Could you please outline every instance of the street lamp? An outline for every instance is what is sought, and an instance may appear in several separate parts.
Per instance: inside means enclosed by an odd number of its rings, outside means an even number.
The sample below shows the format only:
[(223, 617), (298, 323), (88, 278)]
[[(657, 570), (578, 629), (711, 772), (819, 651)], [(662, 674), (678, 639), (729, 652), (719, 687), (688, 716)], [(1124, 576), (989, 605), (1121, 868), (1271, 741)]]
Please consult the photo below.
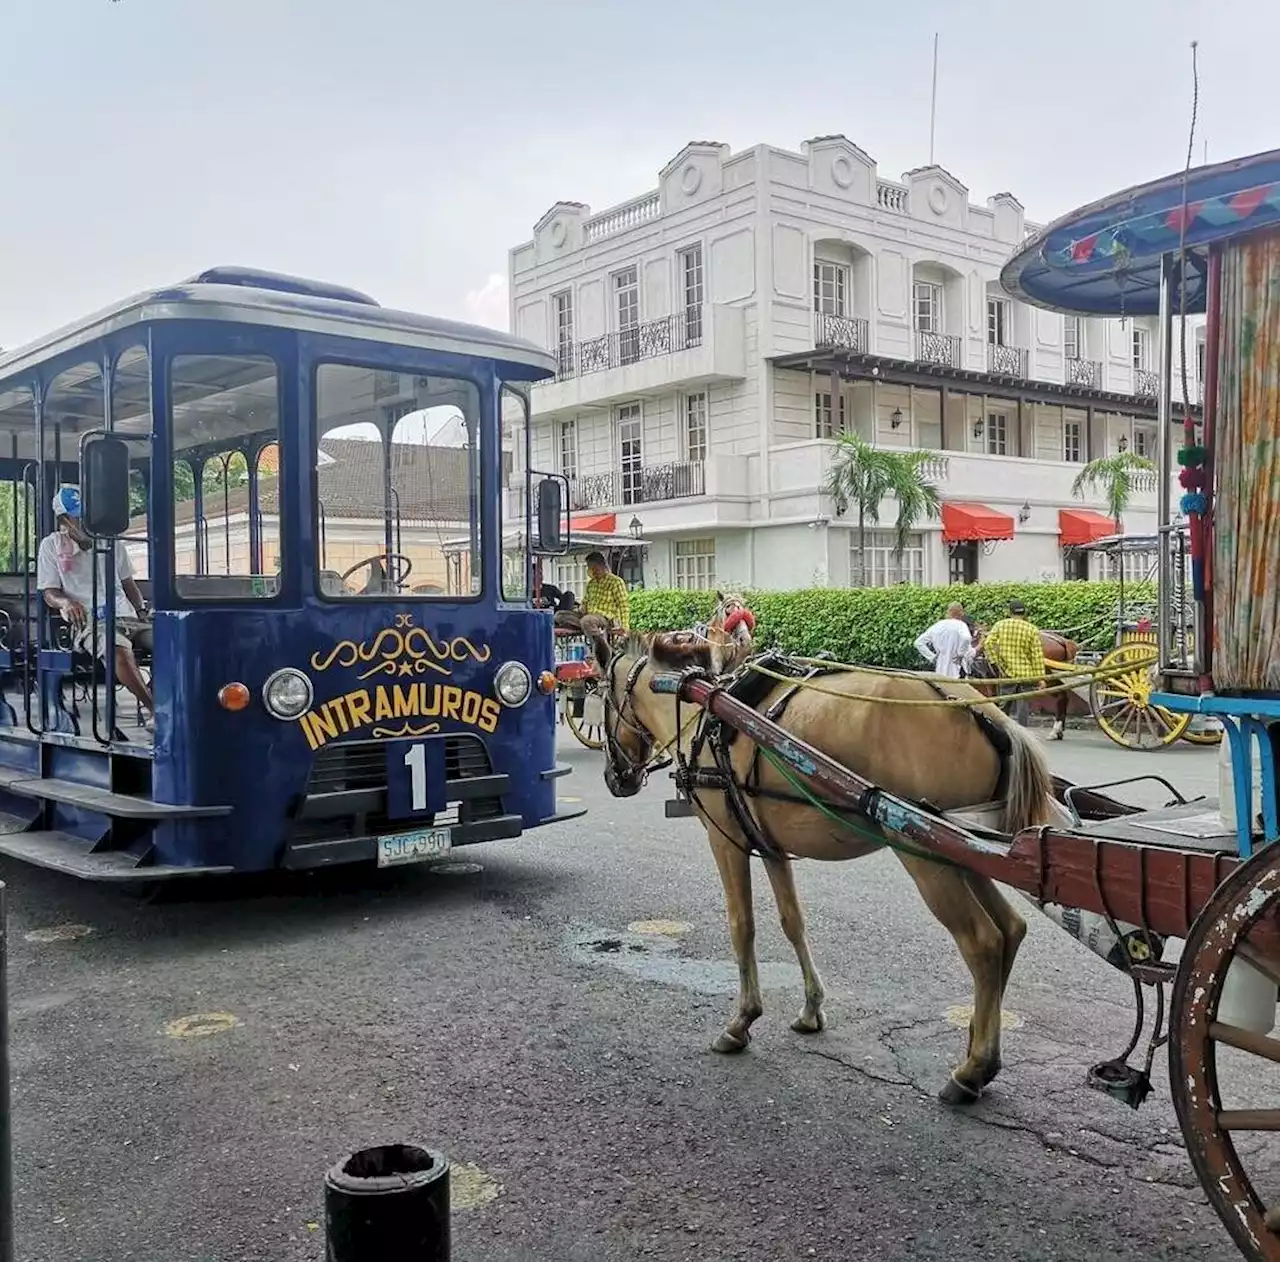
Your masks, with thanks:
[(1018, 523), (1025, 524), (1029, 521), (1032, 511), (1029, 502), (1025, 501), (1018, 513)]
[(640, 539), (642, 536), (642, 523), (638, 516), (633, 515), (629, 523), (628, 529), (633, 539)]

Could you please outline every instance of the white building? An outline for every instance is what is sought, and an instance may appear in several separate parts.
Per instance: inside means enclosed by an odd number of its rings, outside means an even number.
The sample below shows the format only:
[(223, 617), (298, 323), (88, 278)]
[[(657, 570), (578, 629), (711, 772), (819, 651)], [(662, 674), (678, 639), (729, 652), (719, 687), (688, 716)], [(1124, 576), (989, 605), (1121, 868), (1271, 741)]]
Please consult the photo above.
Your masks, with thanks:
[[(900, 184), (879, 179), (873, 159), (841, 135), (808, 140), (798, 154), (762, 145), (735, 154), (717, 143), (690, 143), (660, 172), (658, 188), (601, 214), (578, 202), (558, 202), (535, 224), (533, 240), (510, 250), (511, 328), (559, 354), (560, 375), (533, 390), (534, 464), (569, 477), (576, 511), (609, 517), (621, 532), (637, 516), (652, 545), (644, 565), (647, 585), (787, 588), (847, 584), (858, 571), (853, 513), (840, 516), (822, 488), (840, 430), (847, 428), (886, 446), (938, 451), (934, 475), (944, 503), (943, 519), (919, 531), (900, 568), (889, 557), (890, 534), (876, 532), (868, 565), (870, 582), (1082, 578), (1072, 532), (1106, 533), (1101, 503), (1082, 504), (1069, 489), (1084, 461), (1126, 448), (1154, 456), (1157, 331), (1152, 320), (1070, 320), (1009, 300), (997, 284), (1001, 266), (1032, 230), (1016, 197), (1003, 192), (976, 206), (957, 178), (937, 165), (910, 171)], [(1123, 523), (1130, 532), (1155, 528), (1155, 489), (1141, 493)]]

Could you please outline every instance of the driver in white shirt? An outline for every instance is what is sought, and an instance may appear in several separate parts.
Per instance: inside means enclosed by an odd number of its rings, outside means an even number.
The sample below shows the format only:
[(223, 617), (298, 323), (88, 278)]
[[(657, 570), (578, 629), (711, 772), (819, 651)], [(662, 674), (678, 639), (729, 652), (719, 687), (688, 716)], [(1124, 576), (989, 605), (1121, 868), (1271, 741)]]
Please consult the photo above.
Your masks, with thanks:
[(931, 664), (936, 674), (952, 678), (960, 678), (973, 657), (975, 651), (970, 630), (964, 619), (964, 607), (957, 602), (948, 606), (944, 618), (934, 623), (915, 640), (915, 647), (922, 657)]
[[(78, 488), (64, 485), (53, 498), (55, 531), (40, 542), (37, 563), (37, 585), (46, 603), (71, 625), (75, 650), (101, 657), (108, 587), (104, 565), (100, 567), (97, 586), (98, 608), (93, 610), (93, 541), (81, 525), (81, 504)], [(144, 600), (134, 578), (134, 571), (124, 543), (117, 541), (115, 548), (115, 573), (111, 576), (115, 603), (115, 676), (143, 706), (148, 727), (153, 722), (154, 704), (152, 692), (139, 670), (134, 653), (134, 644), (151, 634)]]

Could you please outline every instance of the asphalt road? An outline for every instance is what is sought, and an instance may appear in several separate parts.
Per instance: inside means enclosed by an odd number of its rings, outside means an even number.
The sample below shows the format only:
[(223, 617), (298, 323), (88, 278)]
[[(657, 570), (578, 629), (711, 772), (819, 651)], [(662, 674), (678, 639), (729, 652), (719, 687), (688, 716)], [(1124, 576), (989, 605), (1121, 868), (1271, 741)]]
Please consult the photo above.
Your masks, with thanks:
[[(947, 1112), (933, 1097), (962, 1048), (970, 983), (959, 956), (890, 855), (847, 865), (801, 865), (798, 876), (828, 994), (828, 1032), (807, 1039), (787, 1029), (801, 1002), (798, 974), (765, 889), (757, 904), (767, 1011), (745, 1056), (723, 1059), (708, 1048), (730, 1010), (736, 984), (718, 882), (703, 834), (692, 820), (665, 821), (662, 784), (625, 803), (606, 796), (598, 756), (566, 744), (575, 771), (562, 792), (589, 805), (589, 817), (521, 840), (458, 852), (461, 870), (350, 874), (222, 887), (154, 904), (3, 863), (9, 890), (20, 1262), (318, 1261), (323, 1255), (322, 1173), (351, 1148), (407, 1138), (443, 1148), (457, 1164), (454, 1257), (462, 1262), (612, 1262), (623, 1259), (1089, 1259), (1233, 1259), (1236, 1253), (1192, 1180), (1159, 1061), (1154, 1098), (1137, 1114), (1083, 1086), (1087, 1065), (1122, 1051), (1131, 1025), (1127, 982), (1036, 914), (1007, 997), (1005, 1073), (970, 1113)], [(1095, 733), (1071, 732), (1051, 758), (1064, 775), (1093, 781), (1157, 769), (1192, 792), (1216, 792), (1216, 753), (1183, 746), (1158, 755), (1123, 754)], [(636, 922), (657, 920), (666, 934), (628, 930)]]

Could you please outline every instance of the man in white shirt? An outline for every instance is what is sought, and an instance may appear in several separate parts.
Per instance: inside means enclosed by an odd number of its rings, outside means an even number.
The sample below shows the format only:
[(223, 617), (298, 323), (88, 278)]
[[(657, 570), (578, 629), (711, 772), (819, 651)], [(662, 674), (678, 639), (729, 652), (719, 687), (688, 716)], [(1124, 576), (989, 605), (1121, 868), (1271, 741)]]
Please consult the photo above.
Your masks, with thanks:
[(934, 623), (916, 639), (915, 646), (920, 655), (931, 664), (936, 674), (953, 678), (960, 678), (964, 669), (973, 658), (974, 648), (969, 627), (964, 620), (964, 609), (960, 603), (952, 603), (948, 607), (944, 618)]
[(115, 610), (115, 676), (142, 705), (148, 726), (155, 707), (152, 692), (139, 670), (134, 652), (135, 644), (150, 637), (145, 602), (134, 579), (134, 571), (124, 543), (115, 544), (115, 571), (108, 585), (105, 564), (100, 564), (97, 582), (97, 609), (93, 605), (94, 590), (92, 538), (82, 528), (79, 488), (63, 486), (53, 498), (55, 531), (40, 542), (37, 563), (37, 585), (46, 603), (72, 627), (74, 649), (100, 658), (103, 654), (103, 633), (108, 595), (113, 593)]

